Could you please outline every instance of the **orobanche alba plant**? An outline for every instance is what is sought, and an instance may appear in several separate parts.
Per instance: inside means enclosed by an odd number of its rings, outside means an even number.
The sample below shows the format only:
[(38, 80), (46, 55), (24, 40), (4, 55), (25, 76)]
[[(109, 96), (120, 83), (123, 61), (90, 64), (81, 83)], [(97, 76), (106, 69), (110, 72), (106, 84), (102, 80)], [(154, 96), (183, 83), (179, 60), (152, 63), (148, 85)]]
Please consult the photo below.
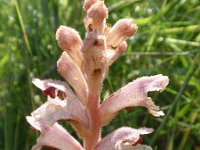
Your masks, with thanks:
[[(118, 114), (120, 110), (130, 107), (142, 106), (147, 108), (150, 113), (157, 117), (165, 115), (154, 103), (150, 97), (147, 96), (148, 92), (161, 91), (165, 89), (169, 81), (167, 76), (160, 75), (141, 77), (128, 84), (106, 98), (100, 104), (100, 95), (104, 78), (111, 64), (120, 56), (124, 53), (127, 47), (126, 40), (137, 32), (137, 25), (133, 23), (131, 19), (120, 19), (111, 27), (105, 22), (109, 11), (102, 0), (85, 0), (83, 8), (87, 12), (84, 21), (86, 32), (85, 38), (83, 41), (76, 30), (67, 26), (60, 26), (56, 33), (56, 38), (58, 45), (63, 52), (57, 62), (57, 69), (66, 82), (48, 79), (43, 80), (37, 79), (33, 79), (33, 84), (42, 90), (43, 94), (47, 97), (47, 101), (37, 109), (31, 113), (31, 116), (27, 116), (27, 121), (36, 129), (41, 132), (36, 144), (32, 148), (32, 150), (40, 149), (43, 145), (63, 150), (149, 150), (153, 149), (149, 146), (141, 144), (142, 140), (140, 135), (152, 133), (154, 129), (142, 127), (137, 129), (129, 127), (122, 127), (101, 138), (101, 130), (103, 126), (108, 125), (111, 120)], [(62, 126), (57, 123), (60, 120), (68, 121), (84, 144), (81, 144), (66, 131)], [(70, 88), (69, 84), (73, 88), (73, 92)]]

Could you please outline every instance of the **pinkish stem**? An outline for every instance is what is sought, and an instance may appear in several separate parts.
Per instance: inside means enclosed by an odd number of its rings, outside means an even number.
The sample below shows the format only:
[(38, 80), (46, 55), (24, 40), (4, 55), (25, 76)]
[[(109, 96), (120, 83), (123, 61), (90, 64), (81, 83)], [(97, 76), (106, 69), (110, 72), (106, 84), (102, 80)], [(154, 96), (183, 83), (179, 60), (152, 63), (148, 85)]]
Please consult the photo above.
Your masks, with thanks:
[(100, 131), (101, 131), (100, 127), (100, 123), (99, 106), (99, 96), (94, 96), (91, 94), (89, 94), (88, 99), (88, 104), (87, 108), (89, 116), (89, 130), (88, 134), (84, 140), (84, 146), (85, 150), (93, 150), (95, 145), (99, 142), (100, 138)]

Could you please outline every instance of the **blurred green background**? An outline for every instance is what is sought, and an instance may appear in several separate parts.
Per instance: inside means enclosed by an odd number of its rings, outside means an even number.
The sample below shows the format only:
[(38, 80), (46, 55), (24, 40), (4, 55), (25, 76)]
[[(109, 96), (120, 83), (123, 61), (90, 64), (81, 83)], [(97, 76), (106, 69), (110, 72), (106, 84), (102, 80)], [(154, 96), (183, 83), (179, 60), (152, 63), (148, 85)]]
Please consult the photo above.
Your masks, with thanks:
[[(200, 0), (105, 0), (106, 4), (110, 10), (109, 14), (108, 23), (113, 25), (118, 19), (128, 17), (138, 24), (139, 29), (135, 37), (128, 40), (129, 46), (126, 53), (116, 62), (112, 66), (105, 80), (102, 97), (108, 92), (112, 93), (124, 85), (136, 78), (142, 76), (161, 74), (167, 75), (170, 79), (170, 83), (167, 89), (162, 93), (150, 93), (156, 104), (160, 105), (162, 110), (167, 114), (164, 117), (158, 118), (153, 117), (145, 108), (136, 108), (133, 110), (123, 111), (112, 121), (110, 125), (103, 128), (102, 133), (103, 136), (121, 126), (128, 126), (136, 128), (143, 126), (155, 128), (155, 132), (149, 135), (144, 136), (144, 143), (152, 145), (153, 149), (164, 150), (200, 150), (200, 60)], [(29, 150), (32, 145), (36, 142), (37, 133), (28, 124), (25, 120), (25, 116), (30, 114), (30, 112), (44, 102), (45, 100), (40, 91), (31, 85), (31, 80), (33, 77), (58, 79), (62, 79), (56, 70), (56, 62), (61, 53), (57, 45), (55, 38), (55, 32), (59, 25), (63, 24), (77, 29), (84, 39), (85, 31), (82, 21), (84, 14), (82, 8), (83, 0), (17, 0), (0, 0), (0, 150)], [(67, 123), (64, 126), (75, 136), (74, 132)]]

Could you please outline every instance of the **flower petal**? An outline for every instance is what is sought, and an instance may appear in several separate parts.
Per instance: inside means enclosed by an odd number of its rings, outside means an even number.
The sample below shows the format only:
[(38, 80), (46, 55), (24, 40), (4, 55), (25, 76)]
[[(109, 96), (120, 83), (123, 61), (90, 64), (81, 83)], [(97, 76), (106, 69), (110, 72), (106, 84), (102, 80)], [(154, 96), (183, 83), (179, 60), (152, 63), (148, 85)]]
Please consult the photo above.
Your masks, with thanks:
[(85, 106), (87, 103), (87, 91), (88, 89), (86, 81), (84, 76), (79, 66), (76, 64), (74, 62), (66, 52), (63, 52), (57, 63), (57, 69), (59, 73), (63, 76), (65, 80), (67, 80), (69, 84), (73, 87), (77, 94), (79, 98), (81, 103)]
[(34, 120), (39, 122), (42, 121), (49, 125), (52, 125), (59, 120), (72, 120), (77, 121), (86, 127), (88, 126), (88, 117), (87, 117), (85, 109), (83, 108), (77, 99), (67, 99), (61, 100), (58, 98), (52, 99), (49, 97), (48, 96), (48, 101), (42, 105), (37, 109), (31, 113), (31, 116)]
[[(135, 129), (128, 127), (122, 127), (109, 134), (100, 141), (95, 148), (95, 150), (107, 150), (105, 149), (114, 150), (125, 150), (123, 149), (129, 150), (127, 149), (134, 150), (140, 146), (136, 146), (141, 142), (140, 134), (148, 134), (154, 131), (150, 128), (145, 128)], [(131, 149), (129, 148), (133, 148)]]
[(169, 80), (167, 76), (159, 75), (154, 75), (156, 76), (152, 76), (139, 78), (120, 89), (116, 92), (109, 96), (101, 105), (100, 111), (101, 119), (101, 123), (104, 125), (108, 123), (117, 113), (120, 110), (129, 107), (138, 106), (142, 106), (147, 107), (150, 113), (157, 117), (165, 114), (161, 111), (160, 110), (158, 105), (157, 107), (148, 95), (146, 94), (151, 91), (163, 91), (168, 84)]
[(35, 121), (32, 117), (26, 117), (27, 121), (34, 127), (41, 132), (41, 134), (39, 138), (37, 140), (37, 144), (32, 147), (32, 150), (37, 150), (41, 148), (43, 146), (48, 146), (56, 148), (63, 150), (83, 150), (82, 146), (66, 131), (63, 127), (56, 123), (52, 126), (50, 126), (42, 122)]

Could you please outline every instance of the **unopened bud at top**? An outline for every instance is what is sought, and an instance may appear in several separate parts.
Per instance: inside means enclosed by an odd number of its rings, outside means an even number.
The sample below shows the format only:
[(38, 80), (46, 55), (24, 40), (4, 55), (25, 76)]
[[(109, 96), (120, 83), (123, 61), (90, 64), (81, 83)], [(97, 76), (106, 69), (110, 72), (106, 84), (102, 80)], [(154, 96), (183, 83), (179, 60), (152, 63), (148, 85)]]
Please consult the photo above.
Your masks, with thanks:
[(138, 27), (137, 26), (137, 25), (133, 23), (131, 19), (122, 19), (120, 20), (112, 27), (107, 35), (107, 44), (113, 47), (117, 47), (120, 44), (125, 40), (131, 36), (136, 32)]
[(102, 33), (103, 30), (105, 25), (105, 19), (106, 19), (108, 14), (108, 10), (106, 6), (105, 6), (103, 1), (98, 1), (100, 2), (97, 2), (90, 7), (87, 12), (87, 16), (90, 20), (91, 18), (91, 22), (88, 23), (92, 25), (91, 26), (93, 30), (97, 30), (100, 33)]
[(56, 34), (56, 39), (60, 48), (64, 51), (66, 51), (79, 50), (82, 45), (82, 41), (77, 31), (72, 28), (65, 26), (60, 26), (57, 31)]
[(85, 0), (84, 3), (83, 7), (86, 12), (94, 3), (95, 3), (99, 1), (100, 0)]

